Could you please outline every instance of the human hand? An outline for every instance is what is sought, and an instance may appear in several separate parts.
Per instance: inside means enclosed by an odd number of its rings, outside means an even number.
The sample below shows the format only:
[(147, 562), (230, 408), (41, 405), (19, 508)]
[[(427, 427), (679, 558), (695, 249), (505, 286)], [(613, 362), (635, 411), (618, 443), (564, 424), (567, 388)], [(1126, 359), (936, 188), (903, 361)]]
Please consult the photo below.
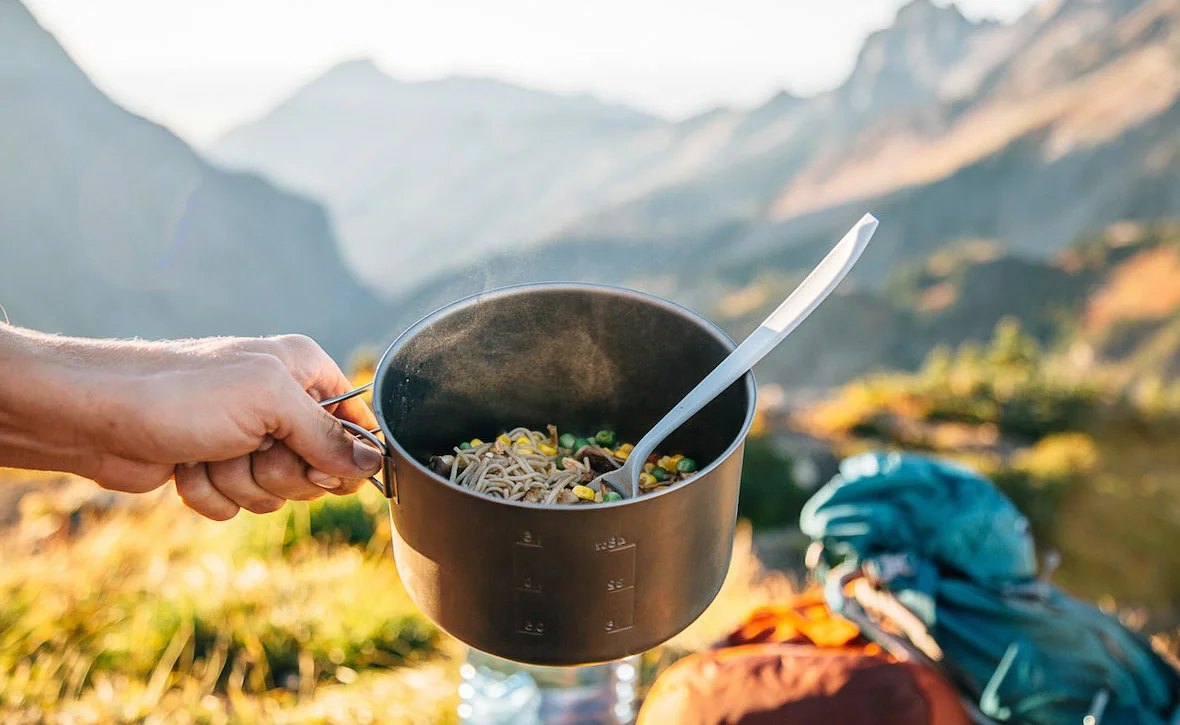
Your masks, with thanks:
[[(314, 341), (298, 335), (269, 338), (228, 338), (156, 343), (77, 340), (25, 333), (15, 361), (25, 363), (24, 387), (38, 391), (29, 397), (0, 382), (0, 463), (79, 473), (114, 491), (141, 492), (152, 490), (175, 477), (177, 492), (186, 505), (211, 519), (228, 520), (241, 508), (260, 513), (278, 510), (287, 499), (308, 500), (328, 492), (350, 494), (380, 468), (381, 454), (350, 436), (334, 415), (369, 429), (376, 424), (372, 414), (360, 399), (350, 399), (326, 411), (316, 402), (345, 393), (352, 387), (340, 369)], [(26, 438), (25, 446), (5, 445), (8, 438)], [(5, 428), (17, 427), (19, 436), (4, 436)]]

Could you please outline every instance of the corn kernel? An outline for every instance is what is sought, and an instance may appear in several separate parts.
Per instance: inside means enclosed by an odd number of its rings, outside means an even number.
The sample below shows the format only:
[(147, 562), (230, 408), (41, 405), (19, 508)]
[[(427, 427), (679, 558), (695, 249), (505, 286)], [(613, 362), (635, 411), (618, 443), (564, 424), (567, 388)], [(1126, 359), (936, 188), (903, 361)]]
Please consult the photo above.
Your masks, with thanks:
[(640, 486), (646, 488), (654, 485), (658, 482), (655, 477), (649, 473), (642, 473), (640, 476)]
[(643, 465), (642, 469), (643, 473), (651, 473), (656, 467), (654, 463), (647, 462)]
[(484, 445), (484, 443), (481, 439), (473, 438), (470, 442), (470, 444), (473, 448)]
[(557, 454), (557, 449), (554, 447), (546, 443), (540, 443), (538, 446), (540, 452), (548, 456), (553, 456)]
[(625, 443), (620, 446), (618, 450), (625, 451), (629, 453), (634, 449), (634, 445), (629, 443)]
[(536, 452), (531, 447), (525, 446), (521, 446), (517, 448), (517, 453), (521, 455), (532, 454)]
[(507, 435), (501, 434), (495, 439), (505, 445), (510, 445), (511, 441)]
[(623, 448), (619, 448), (612, 453), (617, 458), (626, 461), (630, 454), (630, 451)]
[(515, 440), (516, 445), (532, 445), (532, 440), (527, 437), (522, 435)]
[(578, 485), (573, 487), (572, 492), (579, 499), (587, 501), (593, 501), (595, 498), (595, 494), (594, 490), (586, 486)]
[(659, 459), (657, 465), (669, 472), (674, 472), (676, 467), (676, 462), (670, 457), (666, 456)]

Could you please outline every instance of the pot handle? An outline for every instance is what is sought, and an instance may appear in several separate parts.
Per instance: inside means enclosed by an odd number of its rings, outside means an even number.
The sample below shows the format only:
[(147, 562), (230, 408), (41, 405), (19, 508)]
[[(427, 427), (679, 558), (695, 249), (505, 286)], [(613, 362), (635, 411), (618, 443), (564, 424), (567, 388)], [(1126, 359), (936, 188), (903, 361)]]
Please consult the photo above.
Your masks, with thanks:
[[(369, 481), (387, 498), (395, 498), (393, 493), (396, 489), (396, 483), (392, 480), (395, 475), (388, 447), (376, 434), (381, 432), (380, 427), (369, 430), (347, 420), (339, 420), (340, 424), (357, 438), (370, 444), (380, 452), (385, 462), (384, 471), (387, 481), (383, 482), (374, 476), (369, 476)], [(360, 395), (372, 387), (373, 381), (341, 395), (320, 402), (321, 407), (326, 407)]]

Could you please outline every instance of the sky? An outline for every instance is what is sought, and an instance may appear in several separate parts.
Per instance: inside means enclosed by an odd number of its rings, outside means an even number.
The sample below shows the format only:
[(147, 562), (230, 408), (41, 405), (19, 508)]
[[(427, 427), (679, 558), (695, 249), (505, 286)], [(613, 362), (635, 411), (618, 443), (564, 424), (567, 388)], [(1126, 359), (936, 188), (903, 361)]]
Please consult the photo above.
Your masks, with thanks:
[[(486, 76), (562, 93), (591, 93), (608, 101), (626, 103), (669, 118), (681, 118), (720, 105), (751, 106), (783, 88), (804, 96), (835, 86), (848, 75), (865, 35), (890, 23), (902, 0), (473, 0), (24, 0), (104, 92), (129, 109), (165, 125), (198, 146), (209, 143), (234, 126), (255, 119), (302, 85), (338, 62), (369, 56), (387, 73), (406, 80), (423, 80), (456, 74)], [(1014, 20), (1038, 0), (959, 0), (958, 5), (967, 17)]]

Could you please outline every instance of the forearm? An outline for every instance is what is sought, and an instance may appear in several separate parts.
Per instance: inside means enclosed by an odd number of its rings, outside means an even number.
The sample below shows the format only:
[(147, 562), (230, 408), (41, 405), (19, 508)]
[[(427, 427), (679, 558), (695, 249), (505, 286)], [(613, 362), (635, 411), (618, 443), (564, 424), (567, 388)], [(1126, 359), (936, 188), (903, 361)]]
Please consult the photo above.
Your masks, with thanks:
[(103, 406), (96, 401), (94, 389), (80, 384), (82, 367), (90, 355), (85, 342), (69, 338), (55, 337), (0, 324), (0, 465), (72, 472), (87, 476), (92, 475), (98, 464), (98, 454), (86, 433), (87, 428), (101, 423)]

